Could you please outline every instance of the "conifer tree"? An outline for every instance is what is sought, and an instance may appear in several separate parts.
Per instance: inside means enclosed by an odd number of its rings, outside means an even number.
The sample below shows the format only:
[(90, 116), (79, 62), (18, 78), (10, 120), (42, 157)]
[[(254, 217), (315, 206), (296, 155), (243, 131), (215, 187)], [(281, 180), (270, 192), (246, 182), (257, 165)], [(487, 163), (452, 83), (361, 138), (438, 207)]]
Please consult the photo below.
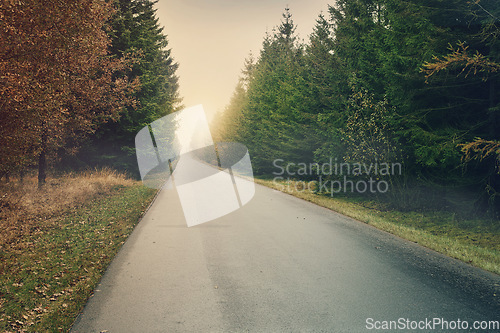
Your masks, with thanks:
[(309, 113), (305, 96), (309, 94), (304, 74), (306, 70), (304, 56), (304, 46), (298, 42), (298, 38), (295, 33), (296, 27), (289, 9), (285, 8), (280, 25), (264, 38), (262, 50), (253, 70), (251, 79), (248, 85), (247, 96), (248, 101), (243, 110), (242, 125), (245, 129), (240, 136), (243, 143), (249, 147), (254, 167), (257, 172), (263, 173), (270, 172), (273, 167), (272, 160), (283, 159), (287, 161), (304, 162), (311, 161), (313, 156), (315, 137), (315, 132), (311, 127), (314, 122)]
[(122, 73), (131, 80), (138, 79), (139, 87), (135, 93), (136, 104), (126, 108), (117, 122), (110, 123), (103, 127), (88, 148), (85, 158), (87, 162), (99, 164), (109, 164), (136, 173), (136, 166), (134, 154), (134, 138), (138, 131), (151, 122), (174, 111), (181, 106), (178, 91), (178, 79), (176, 72), (178, 65), (172, 58), (171, 51), (168, 47), (168, 40), (159, 24), (154, 5), (157, 1), (143, 0), (117, 0), (115, 4), (116, 12), (111, 22), (112, 29), (110, 36), (112, 41), (110, 51), (117, 58), (134, 57), (135, 62), (131, 69)]

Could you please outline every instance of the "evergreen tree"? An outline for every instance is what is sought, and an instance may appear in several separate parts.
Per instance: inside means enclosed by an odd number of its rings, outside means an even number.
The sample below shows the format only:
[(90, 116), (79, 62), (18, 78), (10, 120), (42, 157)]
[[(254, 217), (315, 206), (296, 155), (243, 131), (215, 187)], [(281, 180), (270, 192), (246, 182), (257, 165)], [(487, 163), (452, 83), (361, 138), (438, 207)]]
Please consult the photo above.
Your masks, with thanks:
[(376, 100), (381, 101), (386, 98), (399, 116), (392, 119), (401, 123), (394, 126), (402, 129), (398, 135), (405, 146), (412, 172), (434, 177), (437, 181), (443, 174), (450, 175), (449, 171), (458, 167), (460, 155), (456, 145), (458, 136), (471, 126), (470, 109), (472, 101), (465, 96), (472, 95), (481, 96), (481, 85), (474, 86), (472, 92), (458, 80), (451, 82), (440, 82), (429, 88), (420, 72), (424, 63), (436, 56), (444, 53), (447, 45), (461, 39), (468, 39), (474, 31), (466, 25), (465, 1), (426, 1), (366, 0), (348, 1), (340, 0), (330, 11), (334, 20), (335, 50), (349, 72), (355, 74), (361, 87), (374, 94)]
[(127, 113), (123, 114), (122, 119), (116, 124), (119, 130), (124, 131), (124, 135), (134, 135), (146, 124), (173, 111), (180, 101), (178, 95), (178, 79), (175, 74), (178, 67), (171, 57), (171, 50), (167, 49), (168, 45), (167, 37), (163, 33), (163, 28), (159, 26), (154, 5), (157, 1), (141, 0), (120, 0), (116, 2), (117, 13), (113, 21), (111, 36), (112, 41), (111, 52), (118, 57), (122, 57), (133, 54), (138, 57), (138, 61), (128, 74), (130, 79), (139, 78), (141, 86), (136, 95), (139, 104), (137, 108), (130, 108)]
[(135, 58), (135, 63), (130, 70), (121, 74), (132, 80), (138, 79), (140, 86), (135, 93), (136, 104), (126, 109), (117, 122), (111, 123), (102, 128), (88, 149), (91, 157), (90, 163), (103, 164), (108, 164), (136, 173), (136, 165), (133, 147), (135, 136), (139, 130), (153, 121), (174, 111), (180, 107), (180, 99), (178, 93), (178, 79), (175, 73), (178, 67), (171, 55), (167, 38), (159, 24), (154, 7), (156, 1), (144, 0), (119, 0), (115, 3), (116, 13), (111, 23), (112, 29), (110, 33), (112, 43), (110, 49), (112, 54), (118, 58)]
[(217, 142), (241, 142), (246, 129), (243, 125), (243, 111), (248, 102), (248, 88), (254, 77), (255, 59), (251, 53), (245, 61), (242, 72), (229, 103), (224, 110), (216, 115), (212, 125), (214, 138)]
[[(404, 164), (401, 188), (408, 192), (408, 185), (425, 189), (426, 204), (444, 205), (446, 190), (479, 190), (491, 173), (497, 175), (494, 162), (489, 169), (479, 165), (464, 172), (461, 166), (462, 148), (468, 159), (487, 157), (491, 160), (498, 146), (499, 77), (498, 8), (493, 1), (468, 2), (464, 0), (337, 0), (334, 6), (329, 6), (329, 17), (319, 16), (307, 46), (298, 43), (290, 13), (286, 9), (281, 25), (265, 37), (260, 55), (252, 69), (250, 78), (238, 86), (230, 106), (233, 119), (223, 126), (238, 125), (230, 135), (249, 146), (255, 170), (259, 173), (272, 173), (272, 160), (279, 158), (287, 162), (328, 162), (331, 157), (350, 162), (386, 159)], [(486, 183), (488, 189), (500, 187), (490, 179)], [(411, 201), (406, 194), (401, 201), (405, 206)], [(495, 197), (500, 191), (490, 191)], [(449, 46), (455, 47), (450, 54)]]
[(317, 19), (313, 32), (310, 36), (305, 55), (306, 69), (305, 73), (308, 86), (308, 92), (309, 96), (307, 108), (314, 117), (315, 122), (314, 126), (319, 142), (319, 146), (315, 153), (315, 162), (328, 162), (330, 158), (341, 157), (343, 154), (341, 132), (346, 120), (345, 110), (346, 100), (350, 93), (347, 83), (348, 73), (343, 65), (335, 48), (335, 42), (333, 32), (333, 23), (322, 14)]
[(467, 39), (463, 39), (455, 44), (450, 44), (448, 54), (442, 57), (437, 57), (424, 65), (424, 71), (430, 83), (434, 86), (443, 82), (460, 82), (463, 87), (455, 85), (459, 99), (463, 106), (458, 113), (454, 114), (455, 118), (460, 117), (463, 134), (460, 139), (464, 143), (459, 145), (463, 153), (463, 159), (467, 166), (467, 178), (479, 186), (480, 194), (476, 203), (477, 210), (481, 212), (487, 211), (497, 218), (500, 214), (500, 176), (499, 161), (500, 133), (499, 128), (500, 100), (498, 96), (498, 87), (500, 83), (500, 30), (498, 26), (500, 15), (500, 7), (493, 1), (477, 1), (470, 4), (468, 11), (470, 19), (466, 26), (474, 28)]
[(314, 122), (307, 107), (307, 101), (308, 89), (304, 74), (306, 70), (304, 58), (304, 46), (298, 42), (295, 33), (295, 26), (290, 11), (286, 8), (280, 25), (265, 37), (259, 58), (252, 73), (252, 78), (248, 85), (247, 95), (248, 101), (242, 112), (242, 126), (246, 129), (241, 135), (241, 139), (249, 148), (255, 170), (260, 173), (267, 173), (273, 170), (273, 160), (282, 159), (286, 161), (303, 162), (312, 161), (315, 142), (315, 132), (311, 127)]

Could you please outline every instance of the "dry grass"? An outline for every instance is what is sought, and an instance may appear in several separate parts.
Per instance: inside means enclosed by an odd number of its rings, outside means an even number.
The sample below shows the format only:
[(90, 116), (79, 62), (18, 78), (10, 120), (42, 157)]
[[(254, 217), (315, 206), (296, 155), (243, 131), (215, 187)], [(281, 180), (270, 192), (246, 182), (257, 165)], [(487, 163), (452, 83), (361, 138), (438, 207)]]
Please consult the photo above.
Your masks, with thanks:
[(26, 179), (21, 184), (17, 180), (1, 185), (0, 240), (0, 332), (50, 332), (67, 331), (91, 294), (106, 268), (113, 258), (153, 199), (156, 191), (109, 169), (70, 174), (48, 180), (44, 189), (38, 190), (35, 177)]
[(95, 197), (109, 193), (118, 186), (130, 186), (133, 182), (124, 175), (110, 169), (99, 169), (77, 174), (69, 173), (60, 177), (48, 179), (46, 184), (42, 189), (38, 189), (36, 176), (26, 178), (21, 182), (17, 179), (13, 179), (8, 183), (0, 183), (0, 231), (0, 249), (15, 242), (22, 234), (30, 234), (38, 232), (45, 227), (49, 227), (54, 223), (53, 218), (59, 216), (65, 211), (73, 210)]

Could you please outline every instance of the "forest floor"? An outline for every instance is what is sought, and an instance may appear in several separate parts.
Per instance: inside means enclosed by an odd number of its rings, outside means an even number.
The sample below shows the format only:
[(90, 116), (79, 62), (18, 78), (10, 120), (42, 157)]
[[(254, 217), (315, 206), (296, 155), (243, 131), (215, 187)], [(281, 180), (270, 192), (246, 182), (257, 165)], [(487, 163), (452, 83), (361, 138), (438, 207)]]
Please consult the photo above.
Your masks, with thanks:
[(97, 170), (92, 172), (76, 173), (50, 178), (42, 189), (37, 188), (35, 177), (27, 177), (21, 182), (16, 179), (0, 185), (0, 332), (48, 332), (67, 331), (93, 291), (104, 271), (154, 198), (156, 191), (146, 188), (142, 184), (112, 170)]

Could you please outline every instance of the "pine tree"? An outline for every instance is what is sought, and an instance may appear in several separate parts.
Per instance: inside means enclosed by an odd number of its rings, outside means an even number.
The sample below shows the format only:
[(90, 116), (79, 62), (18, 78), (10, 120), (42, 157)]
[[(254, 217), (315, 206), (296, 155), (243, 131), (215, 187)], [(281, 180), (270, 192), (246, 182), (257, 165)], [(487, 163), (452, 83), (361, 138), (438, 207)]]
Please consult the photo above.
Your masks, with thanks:
[[(102, 128), (99, 134), (93, 141), (91, 147), (88, 155), (84, 157), (89, 163), (108, 164), (136, 173), (136, 166), (133, 147), (136, 133), (145, 126), (153, 121), (174, 111), (180, 107), (180, 99), (178, 93), (178, 79), (176, 72), (178, 65), (174, 61), (168, 48), (168, 40), (159, 24), (154, 7), (156, 1), (144, 0), (120, 0), (116, 2), (116, 13), (111, 23), (112, 29), (110, 34), (112, 42), (110, 49), (112, 54), (118, 58), (124, 58), (131, 57), (135, 59), (135, 63), (131, 69), (122, 73), (131, 80), (138, 79), (140, 86), (134, 95), (137, 102), (135, 106), (128, 107), (121, 115), (119, 120)], [(96, 149), (93, 153), (91, 149)]]
[[(441, 57), (437, 57), (423, 66), (423, 70), (431, 85), (436, 86), (443, 84), (455, 83), (454, 96), (458, 95), (463, 106), (459, 109), (455, 108), (454, 118), (459, 117), (463, 127), (460, 147), (463, 154), (462, 157), (467, 166), (467, 178), (474, 183), (479, 185), (480, 194), (476, 204), (478, 211), (483, 212), (487, 211), (497, 218), (500, 214), (500, 170), (498, 166), (500, 157), (500, 98), (498, 98), (498, 87), (500, 83), (500, 29), (498, 25), (500, 18), (500, 9), (495, 1), (477, 1), (470, 4), (467, 26), (474, 27), (467, 38), (449, 46), (449, 53)], [(458, 86), (455, 82), (459, 82), (463, 87)]]
[(341, 157), (343, 153), (340, 132), (344, 125), (347, 118), (344, 111), (350, 91), (347, 84), (348, 73), (335, 49), (335, 41), (333, 33), (334, 26), (331, 20), (320, 14), (316, 22), (313, 32), (310, 36), (305, 55), (306, 67), (305, 74), (308, 86), (309, 102), (306, 108), (313, 117), (315, 121), (314, 127), (318, 137), (318, 148), (315, 152), (315, 162), (328, 162), (330, 158)]
[(242, 122), (245, 129), (241, 138), (250, 150), (255, 170), (260, 173), (269, 173), (273, 167), (272, 161), (276, 159), (282, 159), (286, 161), (303, 162), (311, 161), (313, 157), (315, 137), (315, 133), (311, 126), (315, 121), (306, 110), (308, 89), (305, 75), (304, 46), (298, 42), (295, 32), (296, 28), (288, 8), (286, 8), (280, 25), (264, 38), (262, 51), (253, 71), (252, 79), (248, 86), (248, 102), (244, 109)]
[(461, 39), (471, 39), (474, 27), (468, 27), (467, 22), (465, 2), (460, 0), (443, 2), (412, 0), (403, 2), (394, 0), (360, 0), (352, 1), (340, 0), (335, 7), (330, 7), (334, 25), (335, 43), (335, 51), (348, 71), (356, 76), (359, 85), (373, 95), (376, 101), (387, 99), (399, 117), (392, 117), (400, 124), (393, 124), (395, 128), (401, 128), (398, 136), (405, 145), (409, 163), (414, 173), (427, 173), (426, 177), (433, 177), (437, 180), (436, 176), (451, 173), (442, 171), (455, 168), (459, 162), (460, 156), (456, 144), (457, 137), (471, 126), (470, 111), (472, 100), (464, 96), (470, 95), (481, 96), (481, 84), (477, 81), (474, 86), (467, 87), (459, 80), (437, 83), (432, 87), (427, 85), (421, 71), (423, 64), (436, 56), (446, 52), (446, 45)]

